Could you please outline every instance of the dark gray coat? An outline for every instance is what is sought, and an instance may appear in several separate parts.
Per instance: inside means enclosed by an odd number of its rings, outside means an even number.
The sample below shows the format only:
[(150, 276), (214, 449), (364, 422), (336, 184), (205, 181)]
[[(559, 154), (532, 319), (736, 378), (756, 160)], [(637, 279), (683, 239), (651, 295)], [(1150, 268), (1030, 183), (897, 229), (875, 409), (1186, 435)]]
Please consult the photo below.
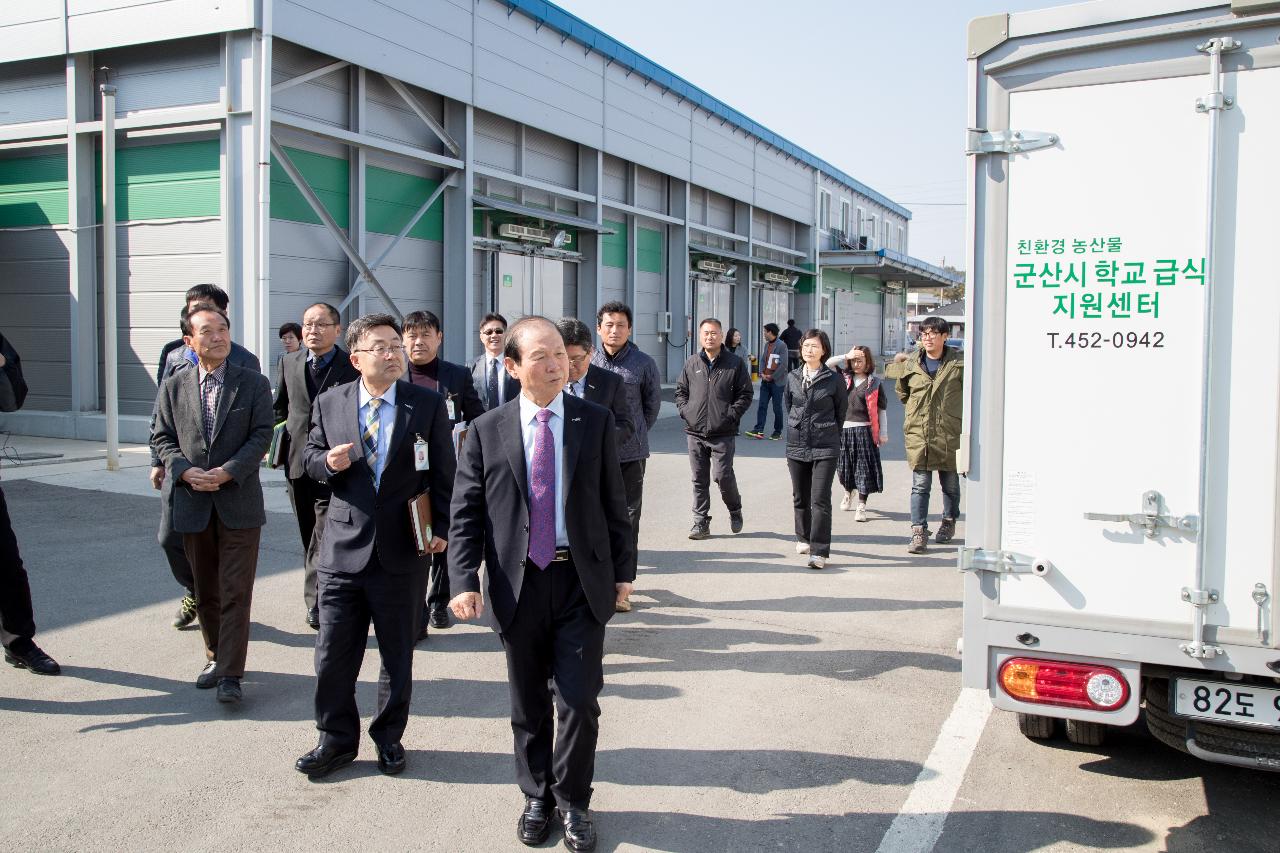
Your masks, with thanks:
[[(269, 381), (258, 372), (228, 363), (215, 418), (212, 441), (205, 445), (198, 369), (182, 370), (167, 379), (159, 391), (152, 447), (167, 470), (161, 498), (170, 503), (173, 527), (178, 533), (195, 533), (205, 530), (215, 507), (222, 523), (233, 530), (264, 526), (266, 520), (259, 474), (260, 464), (272, 437), (273, 417)], [(194, 466), (207, 470), (221, 466), (233, 479), (215, 492), (196, 492), (180, 479), (183, 473)]]
[(619, 461), (623, 463), (647, 459), (650, 454), (647, 433), (656, 423), (661, 413), (661, 378), (655, 360), (629, 341), (614, 357), (610, 358), (602, 346), (594, 351), (591, 361), (592, 365), (614, 373), (622, 378), (626, 397), (631, 432), (625, 439), (620, 436), (618, 447)]
[[(288, 444), (285, 471), (287, 478), (295, 480), (305, 476), (303, 453), (312, 426), (311, 417), (313, 398), (309, 392), (306, 374), (309, 368), (306, 358), (309, 350), (301, 348), (282, 357), (280, 374), (274, 406), (275, 423), (285, 420)], [(349, 353), (336, 346), (333, 356), (322, 376), (316, 397), (325, 390), (360, 379), (360, 373), (351, 363)]]
[(820, 368), (809, 388), (804, 388), (803, 367), (795, 369), (788, 374), (783, 400), (788, 417), (787, 443), (786, 454), (788, 459), (804, 462), (838, 457), (843, 419), (848, 406), (848, 392), (843, 378), (824, 364)]
[(708, 370), (703, 351), (696, 353), (687, 360), (679, 377), (675, 394), (676, 406), (686, 425), (686, 433), (701, 437), (736, 436), (741, 418), (752, 402), (754, 390), (746, 363), (739, 357), (722, 348), (712, 367)]

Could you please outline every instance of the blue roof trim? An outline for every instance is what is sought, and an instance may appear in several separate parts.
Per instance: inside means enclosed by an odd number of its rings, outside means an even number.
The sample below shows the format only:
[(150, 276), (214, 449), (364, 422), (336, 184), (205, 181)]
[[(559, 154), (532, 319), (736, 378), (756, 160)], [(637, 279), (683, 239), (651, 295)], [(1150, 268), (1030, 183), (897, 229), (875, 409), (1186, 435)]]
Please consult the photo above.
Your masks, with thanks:
[(829, 163), (763, 126), (709, 94), (547, 0), (503, 0), (511, 11), (519, 11), (537, 22), (551, 27), (565, 36), (639, 74), (710, 113), (728, 121), (796, 159), (843, 183), (908, 220), (912, 218), (911, 212)]
[(948, 279), (957, 284), (964, 284), (964, 277), (958, 273), (893, 250), (882, 249), (877, 251), (879, 255), (906, 265), (911, 265), (924, 270), (938, 277)]

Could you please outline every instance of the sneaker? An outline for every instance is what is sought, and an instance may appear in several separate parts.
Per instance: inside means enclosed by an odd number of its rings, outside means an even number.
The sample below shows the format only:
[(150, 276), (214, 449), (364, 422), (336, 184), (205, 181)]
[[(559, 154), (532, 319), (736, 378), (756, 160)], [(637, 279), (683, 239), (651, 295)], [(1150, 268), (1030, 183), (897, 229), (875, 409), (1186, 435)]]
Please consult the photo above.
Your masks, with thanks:
[(731, 532), (735, 534), (739, 533), (742, 531), (744, 524), (743, 515), (740, 509), (739, 511), (730, 513), (730, 518)]
[(815, 555), (810, 557), (807, 568), (811, 569), (818, 570), (825, 568), (826, 562), (826, 558)]
[(867, 520), (866, 509), (865, 504), (860, 504), (855, 508), (854, 522), (866, 522)]
[(944, 518), (941, 523), (937, 532), (934, 537), (935, 543), (944, 544), (949, 542), (954, 538), (955, 530), (955, 520)]
[(769, 436), (769, 440), (777, 441), (782, 438), (781, 433), (774, 433)]
[(852, 509), (853, 503), (853, 494), (847, 491), (840, 501), (839, 508), (842, 511), (848, 511)]
[(926, 529), (922, 526), (913, 526), (912, 531), (911, 540), (907, 550), (911, 554), (920, 554), (926, 551), (928, 536)]
[(709, 527), (709, 520), (694, 522), (687, 537), (692, 540), (704, 540), (710, 538)]
[(184, 629), (197, 620), (196, 601), (192, 595), (186, 595), (181, 600), (179, 610), (172, 623), (173, 627), (177, 629)]
[(243, 695), (240, 679), (235, 677), (222, 677), (217, 684), (216, 698), (218, 702), (228, 704), (237, 704), (241, 702)]
[(33, 643), (27, 652), (15, 652), (8, 649), (4, 651), (4, 661), (17, 669), (26, 669), (35, 674), (42, 675), (57, 675), (61, 673), (60, 665), (39, 647)]
[(759, 440), (764, 438), (763, 430), (759, 429), (754, 430), (750, 430), (745, 433), (746, 436), (755, 439)]
[(218, 678), (215, 674), (217, 663), (213, 660), (209, 660), (195, 680), (195, 686), (199, 689), (210, 689), (217, 685)]
[(796, 546), (796, 553), (800, 555), (805, 555), (809, 554), (810, 548), (809, 544), (801, 542), (797, 542)]

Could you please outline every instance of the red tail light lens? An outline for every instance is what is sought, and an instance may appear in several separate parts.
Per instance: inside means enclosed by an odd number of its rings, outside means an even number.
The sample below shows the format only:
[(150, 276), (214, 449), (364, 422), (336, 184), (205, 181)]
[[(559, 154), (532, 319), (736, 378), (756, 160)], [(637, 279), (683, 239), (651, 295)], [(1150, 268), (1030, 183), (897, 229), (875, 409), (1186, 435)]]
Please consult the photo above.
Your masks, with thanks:
[(1103, 711), (1115, 710), (1124, 706), (1129, 698), (1130, 690), (1128, 683), (1119, 671), (1109, 666), (1020, 658), (1007, 659), (1001, 666), (999, 673), (999, 685), (1009, 696), (1024, 702)]

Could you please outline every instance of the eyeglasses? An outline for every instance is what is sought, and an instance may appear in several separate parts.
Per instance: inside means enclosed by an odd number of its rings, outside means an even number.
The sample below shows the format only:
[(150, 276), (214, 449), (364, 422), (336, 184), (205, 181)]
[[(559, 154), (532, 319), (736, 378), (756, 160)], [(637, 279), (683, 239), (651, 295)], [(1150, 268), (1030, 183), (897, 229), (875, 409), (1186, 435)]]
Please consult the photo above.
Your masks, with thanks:
[(578, 367), (589, 358), (589, 354), (585, 354), (576, 358), (572, 357), (568, 357), (569, 364), (574, 367)]
[(319, 330), (337, 325), (337, 323), (325, 322), (306, 322), (300, 327), (304, 330)]
[(479, 333), (483, 336), (495, 336), (502, 335), (506, 332), (504, 328), (492, 328), (488, 329), (482, 329)]
[(404, 352), (405, 348), (401, 346), (388, 347), (383, 345), (379, 345), (371, 348), (355, 349), (352, 352), (366, 352), (370, 353), (376, 357), (384, 359), (391, 355)]
[(928, 329), (922, 329), (919, 333), (919, 337), (923, 338), (926, 337), (940, 337), (944, 335), (936, 330)]

